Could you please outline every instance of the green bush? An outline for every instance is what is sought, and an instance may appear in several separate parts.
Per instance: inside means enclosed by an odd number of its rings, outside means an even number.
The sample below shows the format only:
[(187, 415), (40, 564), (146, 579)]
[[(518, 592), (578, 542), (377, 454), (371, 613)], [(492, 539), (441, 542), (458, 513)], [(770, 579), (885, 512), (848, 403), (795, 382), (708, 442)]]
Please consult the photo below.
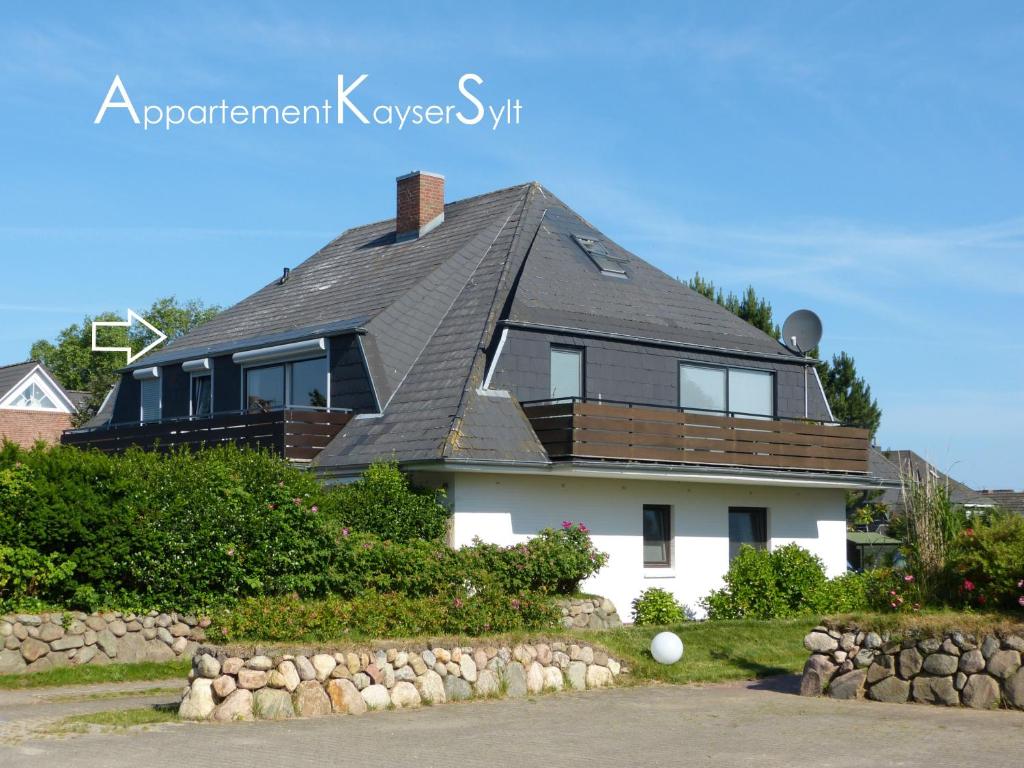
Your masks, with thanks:
[(450, 512), (444, 501), (444, 491), (412, 489), (408, 476), (399, 470), (397, 462), (372, 464), (360, 479), (348, 484), (335, 487), (324, 499), (324, 508), (340, 527), (355, 531), (374, 534), (384, 539), (395, 541), (410, 541), (415, 539), (442, 540), (446, 537)]
[(450, 600), (476, 594), (491, 600), (522, 593), (568, 594), (603, 565), (607, 557), (594, 548), (584, 526), (566, 523), (561, 531), (544, 531), (521, 546), (503, 547), (480, 544), (454, 551), (443, 542), (449, 511), (432, 493), (413, 490), (395, 465), (373, 465), (356, 484), (326, 488), (313, 476), (268, 453), (225, 446), (195, 452), (149, 453), (134, 449), (116, 457), (68, 447), (21, 449), (8, 443), (0, 447), (0, 546), (30, 548), (55, 564), (75, 562), (74, 578), (35, 579), (32, 588), (39, 601), (70, 608), (201, 609), (253, 597), (295, 594), (303, 598), (355, 598), (367, 592), (392, 592), (412, 597), (437, 596)]
[(1009, 513), (995, 512), (972, 521), (972, 526), (963, 530), (953, 541), (947, 554), (944, 584), (946, 599), (952, 605), (1016, 612), (1024, 611), (1024, 516)]
[(475, 589), (489, 589), (511, 594), (523, 592), (538, 592), (554, 594), (572, 594), (578, 591), (581, 582), (595, 573), (607, 563), (608, 555), (595, 549), (585, 524), (564, 521), (560, 529), (544, 529), (524, 543), (505, 547), (475, 541), (473, 546), (460, 549), (456, 554), (462, 578)]
[(865, 577), (848, 575), (829, 581), (819, 558), (795, 544), (789, 544), (770, 551), (743, 546), (730, 565), (723, 588), (712, 592), (702, 603), (711, 619), (753, 618), (762, 619), (783, 618), (812, 613), (860, 610), (865, 608)]
[(525, 630), (552, 629), (557, 627), (560, 614), (549, 598), (540, 595), (444, 597), (438, 595), (413, 597), (392, 593), (366, 593), (358, 597), (347, 599), (333, 597), (321, 600), (301, 600), (296, 597), (250, 598), (214, 613), (208, 635), (213, 641), (313, 642), (430, 635), (474, 635)]
[(662, 588), (649, 588), (632, 601), (632, 609), (633, 623), (638, 626), (653, 625), (660, 626), (680, 623), (686, 619), (686, 610), (675, 598), (672, 594)]
[(66, 582), (71, 576), (75, 568), (74, 562), (63, 561), (56, 555), (44, 555), (29, 547), (23, 546), (10, 547), (0, 545), (0, 613), (18, 610), (34, 610), (46, 604), (40, 597), (50, 590)]

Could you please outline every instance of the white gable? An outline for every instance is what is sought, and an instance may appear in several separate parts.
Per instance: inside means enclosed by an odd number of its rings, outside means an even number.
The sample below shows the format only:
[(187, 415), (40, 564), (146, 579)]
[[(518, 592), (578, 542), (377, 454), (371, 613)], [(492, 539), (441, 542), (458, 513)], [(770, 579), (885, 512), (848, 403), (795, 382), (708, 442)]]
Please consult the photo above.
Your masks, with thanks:
[(0, 400), (0, 409), (11, 409), (70, 413), (76, 410), (74, 406), (56, 383), (40, 366), (36, 366)]

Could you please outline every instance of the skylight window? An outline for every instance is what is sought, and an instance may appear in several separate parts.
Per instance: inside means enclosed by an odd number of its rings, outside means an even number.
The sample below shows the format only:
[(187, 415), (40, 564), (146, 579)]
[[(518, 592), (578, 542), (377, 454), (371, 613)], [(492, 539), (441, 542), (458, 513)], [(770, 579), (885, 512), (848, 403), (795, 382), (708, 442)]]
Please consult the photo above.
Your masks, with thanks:
[(577, 235), (573, 235), (574, 240), (602, 272), (602, 274), (625, 278), (626, 274), (625, 265), (628, 260), (623, 257), (612, 255), (604, 243), (598, 240)]

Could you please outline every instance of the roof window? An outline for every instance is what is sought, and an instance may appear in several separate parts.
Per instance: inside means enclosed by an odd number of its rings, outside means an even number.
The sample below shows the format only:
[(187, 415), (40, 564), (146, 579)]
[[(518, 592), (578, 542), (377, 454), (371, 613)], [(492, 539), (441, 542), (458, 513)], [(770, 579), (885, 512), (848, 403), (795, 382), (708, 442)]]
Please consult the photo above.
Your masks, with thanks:
[(598, 240), (577, 235), (572, 235), (575, 241), (601, 271), (604, 275), (627, 278), (625, 266), (628, 260), (624, 257), (612, 255), (604, 243)]

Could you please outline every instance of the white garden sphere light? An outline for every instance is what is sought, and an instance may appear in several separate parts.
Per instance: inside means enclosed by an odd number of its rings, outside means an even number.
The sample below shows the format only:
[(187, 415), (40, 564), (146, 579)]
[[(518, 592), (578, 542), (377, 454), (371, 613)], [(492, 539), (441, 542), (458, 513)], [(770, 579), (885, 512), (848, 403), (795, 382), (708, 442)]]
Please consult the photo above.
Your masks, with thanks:
[(655, 660), (664, 665), (670, 665), (676, 663), (682, 658), (684, 651), (684, 646), (680, 637), (671, 632), (666, 631), (658, 634), (652, 639), (650, 649), (651, 653)]

